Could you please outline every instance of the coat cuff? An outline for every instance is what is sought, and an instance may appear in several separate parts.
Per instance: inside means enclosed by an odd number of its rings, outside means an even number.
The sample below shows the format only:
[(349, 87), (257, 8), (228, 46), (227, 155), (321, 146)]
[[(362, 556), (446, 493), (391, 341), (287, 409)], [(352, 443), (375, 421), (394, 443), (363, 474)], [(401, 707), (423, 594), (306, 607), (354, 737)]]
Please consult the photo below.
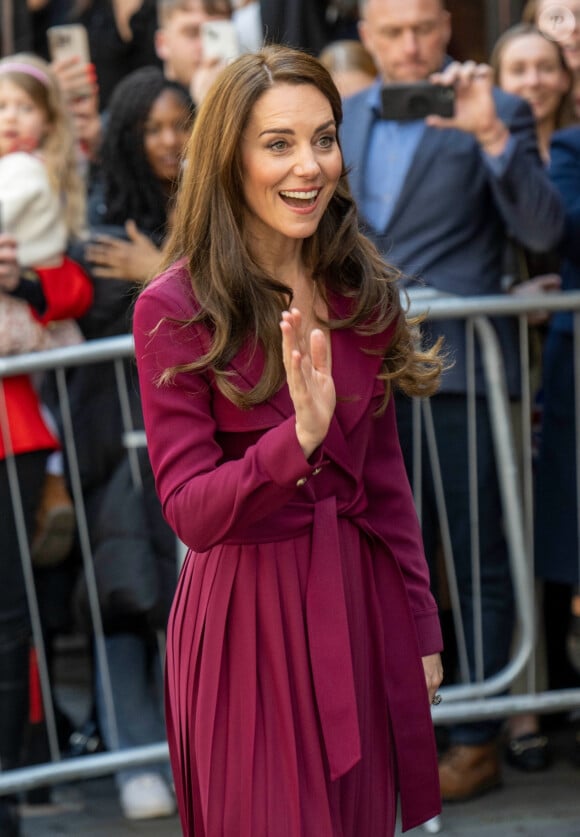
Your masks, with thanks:
[(323, 446), (320, 446), (307, 461), (297, 439), (295, 424), (295, 417), (291, 416), (279, 425), (271, 430), (263, 437), (260, 452), (261, 465), (272, 481), (280, 487), (286, 487), (294, 485), (300, 488), (306, 484), (310, 478), (319, 474), (327, 461), (323, 457)]
[(443, 649), (443, 641), (438, 611), (436, 609), (413, 614), (415, 624), (417, 632), (420, 653), (422, 657), (436, 653), (440, 653)]

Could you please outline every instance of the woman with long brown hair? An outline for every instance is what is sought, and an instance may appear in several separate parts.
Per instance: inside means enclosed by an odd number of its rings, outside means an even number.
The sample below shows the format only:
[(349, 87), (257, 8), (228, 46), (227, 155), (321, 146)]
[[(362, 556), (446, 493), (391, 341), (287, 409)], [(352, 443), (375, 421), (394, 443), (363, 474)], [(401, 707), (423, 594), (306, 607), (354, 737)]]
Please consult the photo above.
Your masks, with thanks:
[(337, 134), (342, 115), (340, 97), (326, 69), (309, 55), (278, 46), (233, 61), (220, 75), (199, 111), (188, 147), (166, 271), (146, 286), (135, 307), (134, 331), (148, 446), (165, 517), (188, 548), (168, 628), (166, 684), (167, 729), (183, 833), (198, 837), (278, 835), (385, 837), (394, 833), (397, 791), (401, 795), (403, 827), (408, 829), (436, 815), (441, 805), (430, 707), (442, 678), (440, 631), (417, 520), (398, 441), (392, 390), (424, 395), (435, 391), (442, 363), (438, 348), (421, 352), (400, 304), (396, 273), (359, 231), (356, 209), (348, 188)]
[(549, 149), (552, 134), (555, 130), (566, 127), (575, 122), (573, 103), (571, 94), (573, 79), (572, 73), (566, 64), (562, 50), (557, 42), (547, 37), (532, 23), (519, 23), (505, 31), (496, 42), (490, 58), (490, 64), (493, 70), (495, 84), (506, 92), (521, 96), (529, 103), (535, 119), (539, 151), (545, 163), (549, 163)]

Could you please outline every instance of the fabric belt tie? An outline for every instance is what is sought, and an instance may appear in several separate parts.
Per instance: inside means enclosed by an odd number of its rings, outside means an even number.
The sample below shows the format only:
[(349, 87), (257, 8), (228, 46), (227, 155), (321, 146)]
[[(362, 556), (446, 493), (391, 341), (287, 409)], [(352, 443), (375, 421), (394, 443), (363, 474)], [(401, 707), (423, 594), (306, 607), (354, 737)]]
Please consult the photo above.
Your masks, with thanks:
[(336, 498), (332, 496), (315, 503), (312, 540), (312, 556), (306, 596), (306, 616), (314, 686), (331, 779), (335, 780), (352, 768), (362, 758), (350, 639), (341, 563), (341, 555), (338, 531)]

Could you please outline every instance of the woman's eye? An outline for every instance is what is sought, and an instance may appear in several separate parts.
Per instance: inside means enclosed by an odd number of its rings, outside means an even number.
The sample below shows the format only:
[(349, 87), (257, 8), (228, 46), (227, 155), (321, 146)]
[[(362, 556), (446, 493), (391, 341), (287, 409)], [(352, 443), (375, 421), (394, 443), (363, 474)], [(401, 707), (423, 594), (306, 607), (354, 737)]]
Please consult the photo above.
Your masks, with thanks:
[(286, 149), (287, 145), (286, 141), (282, 140), (279, 140), (272, 142), (269, 146), (270, 149), (274, 151), (282, 151)]
[(332, 146), (336, 141), (336, 137), (332, 135), (324, 135), (319, 140), (319, 145), (323, 148), (328, 148)]

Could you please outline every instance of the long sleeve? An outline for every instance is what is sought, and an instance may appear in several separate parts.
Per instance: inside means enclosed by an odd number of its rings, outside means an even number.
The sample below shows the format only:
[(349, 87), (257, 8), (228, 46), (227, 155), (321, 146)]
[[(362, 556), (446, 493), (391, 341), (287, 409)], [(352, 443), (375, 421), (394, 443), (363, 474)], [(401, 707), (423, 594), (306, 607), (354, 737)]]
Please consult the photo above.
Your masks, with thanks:
[(93, 296), (93, 287), (92, 282), (80, 266), (74, 261), (65, 256), (60, 265), (56, 267), (37, 269), (45, 299), (46, 307), (42, 315), (37, 318), (44, 324), (52, 321), (78, 318), (85, 314), (92, 304)]
[(566, 214), (566, 221), (565, 232), (561, 246), (562, 254), (580, 266), (580, 128), (574, 127), (556, 133), (552, 138), (549, 173), (552, 182), (559, 192), (564, 203)]
[(497, 175), (490, 166), (485, 167), (497, 207), (507, 228), (519, 242), (533, 251), (540, 252), (549, 250), (558, 244), (562, 234), (564, 222), (564, 213), (560, 197), (546, 176), (537, 148), (535, 125), (531, 111), (527, 103), (520, 101), (509, 116), (504, 118), (514, 143), (505, 165)]
[(295, 494), (297, 480), (311, 475), (316, 463), (307, 462), (297, 441), (294, 417), (286, 419), (262, 433), (241, 458), (225, 461), (216, 436), (218, 429), (211, 405), (215, 394), (210, 377), (204, 374), (179, 373), (172, 384), (158, 386), (157, 379), (164, 369), (191, 361), (202, 352), (199, 336), (191, 329), (185, 330), (174, 322), (187, 316), (161, 289), (151, 286), (137, 300), (134, 317), (135, 346), (147, 440), (158, 492), (167, 521), (183, 542), (197, 551), (204, 551), (216, 544), (235, 537), (238, 532), (263, 519), (286, 504)]
[(63, 216), (60, 198), (49, 183), (44, 163), (34, 155), (22, 152), (15, 152), (0, 159), (0, 199), (2, 215), (2, 229), (17, 238), (19, 263), (23, 266), (28, 267), (54, 263), (65, 252), (68, 234)]

